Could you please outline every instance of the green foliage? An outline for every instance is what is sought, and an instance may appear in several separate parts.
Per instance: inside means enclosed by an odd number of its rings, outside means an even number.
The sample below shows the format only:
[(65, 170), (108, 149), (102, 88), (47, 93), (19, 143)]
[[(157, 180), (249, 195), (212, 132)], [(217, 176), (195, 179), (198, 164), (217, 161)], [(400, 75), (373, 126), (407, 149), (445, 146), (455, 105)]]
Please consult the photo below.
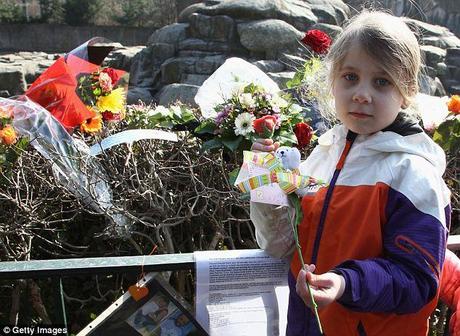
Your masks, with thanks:
[(22, 23), (26, 21), (26, 19), (23, 11), (21, 7), (16, 1), (10, 0), (4, 0), (0, 1), (0, 23)]
[(433, 135), (433, 140), (439, 144), (444, 150), (453, 154), (458, 153), (460, 149), (460, 118), (454, 115), (450, 115), (445, 121), (441, 123), (435, 131)]
[(68, 0), (63, 4), (64, 12), (64, 20), (67, 24), (76, 26), (81, 25), (85, 25), (92, 24), (97, 16), (101, 12), (103, 5), (102, 0)]
[(288, 88), (295, 88), (304, 85), (308, 82), (310, 78), (314, 78), (315, 74), (321, 69), (322, 65), (321, 59), (317, 58), (318, 57), (313, 57), (305, 62), (302, 67), (297, 70), (293, 78), (286, 83)]
[(0, 144), (0, 186), (9, 184), (8, 180), (11, 176), (13, 170), (18, 159), (22, 153), (27, 147), (29, 143), (28, 138), (20, 138), (16, 144), (8, 146)]
[(150, 26), (155, 26), (155, 15), (158, 11), (158, 7), (154, 6), (152, 0), (127, 0), (122, 2), (121, 7), (122, 12), (121, 15), (114, 15), (113, 18), (115, 21), (122, 25), (143, 27)]
[(64, 10), (63, 5), (60, 0), (39, 0), (41, 15), (39, 22), (48, 23), (62, 23), (64, 19)]
[(185, 105), (172, 105), (168, 107), (149, 105), (142, 102), (138, 104), (132, 105), (128, 105), (127, 108), (126, 122), (130, 128), (157, 128), (155, 127), (171, 128), (176, 125), (182, 125), (196, 120), (192, 109), (191, 109)]

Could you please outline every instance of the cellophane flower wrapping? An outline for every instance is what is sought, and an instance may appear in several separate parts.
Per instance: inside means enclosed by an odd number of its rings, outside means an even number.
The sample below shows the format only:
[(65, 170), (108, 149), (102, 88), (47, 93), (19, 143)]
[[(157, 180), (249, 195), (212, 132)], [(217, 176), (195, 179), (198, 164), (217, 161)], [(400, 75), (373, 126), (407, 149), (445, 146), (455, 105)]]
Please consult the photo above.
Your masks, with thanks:
[(90, 132), (99, 130), (91, 127), (85, 128), (96, 117), (103, 118), (104, 114), (110, 119), (123, 119), (126, 97), (124, 89), (118, 86), (122, 83), (121, 78), (126, 75), (125, 71), (101, 67), (102, 61), (113, 48), (107, 45), (108, 41), (101, 38), (93, 38), (60, 58), (38, 77), (26, 92), (26, 96), (49, 111), (68, 131), (72, 130), (76, 127), (83, 125), (81, 130)]

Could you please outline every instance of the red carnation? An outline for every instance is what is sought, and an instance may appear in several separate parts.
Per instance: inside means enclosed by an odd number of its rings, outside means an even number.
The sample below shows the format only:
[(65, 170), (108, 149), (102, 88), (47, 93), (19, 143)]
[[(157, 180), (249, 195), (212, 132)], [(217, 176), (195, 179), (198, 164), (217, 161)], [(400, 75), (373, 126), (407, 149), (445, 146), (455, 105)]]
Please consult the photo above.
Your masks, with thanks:
[(298, 144), (297, 146), (300, 150), (308, 146), (310, 142), (313, 135), (313, 130), (310, 125), (307, 124), (307, 123), (301, 122), (294, 126), (294, 132), (296, 136)]
[(113, 86), (119, 79), (119, 76), (115, 69), (111, 68), (105, 68), (101, 71), (107, 74), (111, 78)]
[(271, 138), (272, 135), (276, 125), (277, 119), (275, 116), (271, 115), (266, 115), (253, 121), (253, 126), (257, 134), (264, 137), (265, 138)]
[(102, 113), (102, 117), (104, 121), (120, 121), (122, 118), (120, 114), (116, 113), (111, 113), (110, 111), (106, 111)]
[(327, 53), (332, 41), (328, 34), (320, 30), (310, 30), (308, 31), (307, 31), (304, 37), (301, 41), (306, 45), (308, 46), (314, 51), (319, 54), (323, 54)]

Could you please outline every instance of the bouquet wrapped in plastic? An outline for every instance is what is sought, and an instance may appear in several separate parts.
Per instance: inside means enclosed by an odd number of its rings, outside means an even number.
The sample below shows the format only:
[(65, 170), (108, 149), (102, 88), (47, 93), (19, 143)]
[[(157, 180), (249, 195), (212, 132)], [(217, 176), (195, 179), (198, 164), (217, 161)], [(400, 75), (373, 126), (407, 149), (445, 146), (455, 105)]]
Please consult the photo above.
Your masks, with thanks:
[(84, 142), (74, 139), (54, 117), (46, 110), (26, 97), (26, 95), (15, 99), (0, 98), (0, 111), (8, 111), (12, 122), (9, 127), (13, 130), (15, 137), (28, 139), (30, 143), (43, 157), (52, 162), (52, 169), (56, 179), (59, 183), (70, 191), (87, 206), (97, 213), (105, 214), (115, 226), (119, 234), (124, 235), (129, 234), (127, 218), (122, 214), (117, 212), (112, 203), (112, 195), (107, 176), (94, 157), (90, 155), (90, 149)]
[(49, 111), (68, 131), (72, 130), (76, 127), (80, 127), (83, 132), (93, 133), (101, 129), (102, 121), (122, 120), (124, 116), (126, 97), (122, 78), (125, 74), (125, 71), (105, 67), (101, 67), (102, 62), (113, 48), (108, 41), (99, 36), (88, 41), (60, 58), (43, 73), (39, 77), (26, 92), (26, 96)]

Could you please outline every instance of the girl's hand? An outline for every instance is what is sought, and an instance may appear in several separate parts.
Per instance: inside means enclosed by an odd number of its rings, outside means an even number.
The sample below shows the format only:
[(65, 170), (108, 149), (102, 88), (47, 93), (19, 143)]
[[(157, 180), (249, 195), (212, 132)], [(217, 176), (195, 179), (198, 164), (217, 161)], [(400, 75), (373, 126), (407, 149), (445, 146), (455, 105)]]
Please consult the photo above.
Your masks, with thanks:
[(298, 275), (297, 279), (296, 288), (297, 293), (308, 307), (312, 308), (310, 295), (306, 283), (308, 281), (313, 296), (318, 307), (319, 308), (324, 307), (337, 300), (342, 296), (345, 289), (345, 280), (343, 276), (333, 273), (326, 273), (317, 275), (312, 273), (311, 269), (314, 269), (314, 264), (306, 267), (309, 270), (301, 270)]
[(279, 147), (280, 146), (279, 142), (275, 142), (271, 139), (257, 138), (253, 143), (251, 147), (252, 152), (253, 151), (266, 152), (272, 152), (276, 151)]

